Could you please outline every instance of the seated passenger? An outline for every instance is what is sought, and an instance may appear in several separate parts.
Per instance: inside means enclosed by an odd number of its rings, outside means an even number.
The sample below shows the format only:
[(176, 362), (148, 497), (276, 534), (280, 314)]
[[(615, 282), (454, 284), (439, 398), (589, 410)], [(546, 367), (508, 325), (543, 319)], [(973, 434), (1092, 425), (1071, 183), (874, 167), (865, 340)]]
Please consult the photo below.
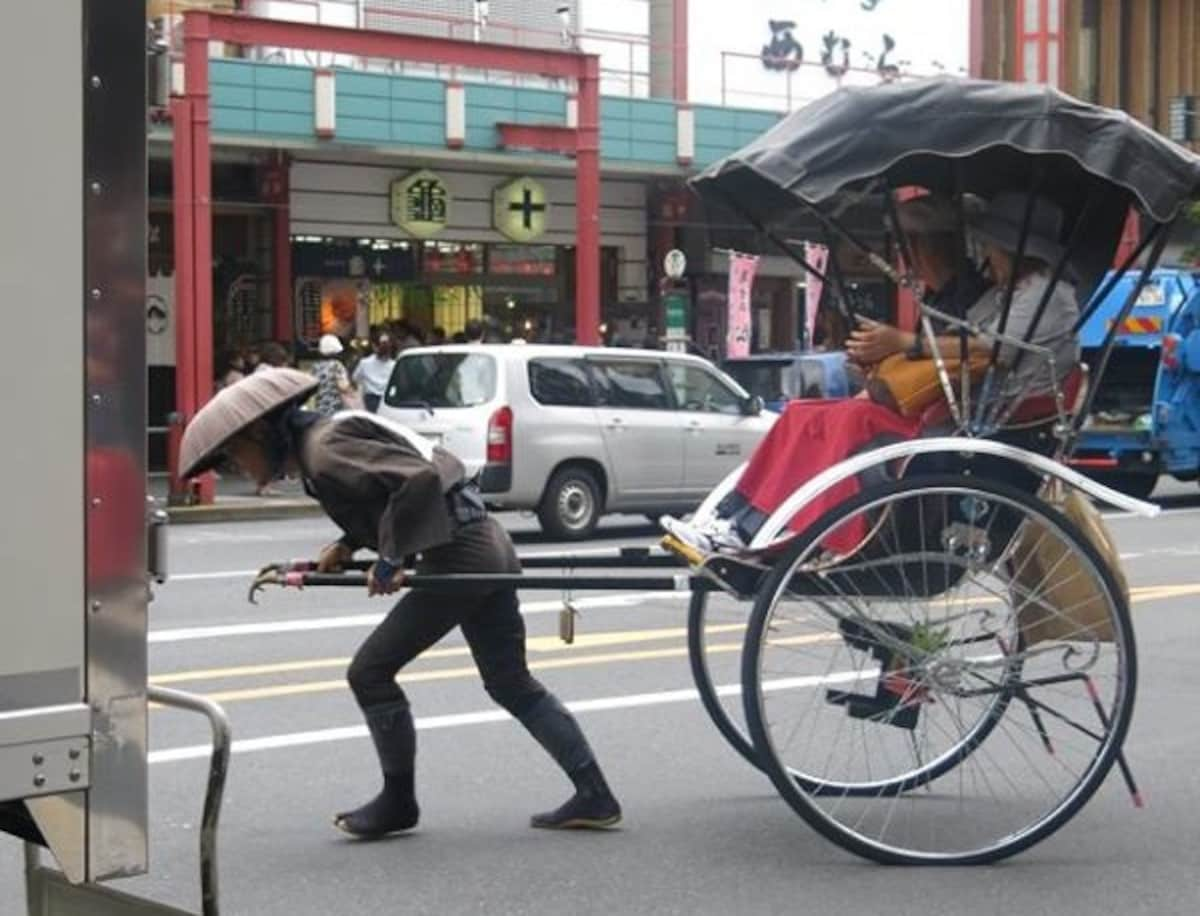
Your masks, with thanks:
[[(999, 397), (1024, 398), (1049, 392), (1076, 364), (1080, 352), (1072, 330), (1079, 311), (1072, 286), (1063, 282), (1057, 284), (1035, 329), (1034, 318), (1051, 279), (1049, 266), (1061, 255), (1062, 212), (1049, 199), (1035, 199), (1020, 268), (1015, 259), (1028, 196), (1007, 192), (997, 196), (982, 215), (972, 218), (971, 227), (982, 246), (993, 284), (968, 310), (968, 318), (980, 331), (967, 338), (968, 354), (984, 362), (991, 354), (1012, 272), (1018, 269), (1010, 311), (1003, 334), (1048, 348), (1054, 363), (1030, 353), (1017, 360), (1018, 348), (1009, 343), (1000, 347), (999, 363), (1002, 368)], [(662, 525), (678, 541), (704, 554), (718, 549), (741, 550), (787, 497), (823, 470), (859, 452), (915, 437), (920, 432), (921, 416), (905, 416), (878, 401), (879, 386), (869, 386), (867, 399), (792, 402), (757, 448), (736, 488), (720, 503), (715, 517), (701, 528), (664, 515)], [(949, 205), (934, 198), (922, 198), (899, 207), (901, 224), (910, 238), (915, 272), (949, 312), (943, 291), (961, 282), (954, 275), (957, 247), (946, 227), (954, 225)], [(846, 344), (851, 357), (871, 367), (898, 353), (927, 360), (922, 335), (875, 322), (862, 322)], [(796, 533), (859, 491), (857, 479), (849, 478), (819, 494), (791, 520), (788, 527)], [(824, 545), (834, 552), (852, 551), (863, 533), (844, 525)], [(960, 352), (960, 335), (948, 332), (936, 340), (940, 353), (950, 357)], [(964, 288), (976, 281), (964, 277)]]

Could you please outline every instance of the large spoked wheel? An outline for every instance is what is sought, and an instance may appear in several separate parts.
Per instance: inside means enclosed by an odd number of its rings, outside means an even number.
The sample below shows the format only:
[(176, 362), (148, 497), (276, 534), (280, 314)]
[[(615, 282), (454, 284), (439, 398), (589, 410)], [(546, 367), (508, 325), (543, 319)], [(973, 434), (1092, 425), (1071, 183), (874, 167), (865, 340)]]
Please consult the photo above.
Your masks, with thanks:
[[(687, 634), (689, 659), (694, 682), (703, 706), (720, 734), (742, 758), (760, 770), (765, 768), (746, 728), (740, 678), (742, 667), (741, 653), (752, 608), (745, 602), (723, 592), (698, 590), (692, 593), (689, 609)], [(848, 782), (808, 776), (803, 772), (789, 767), (789, 774), (803, 791), (813, 794), (873, 795), (898, 793), (931, 780), (955, 765), (956, 757), (944, 756), (899, 778), (881, 781), (869, 778)], [(978, 743), (999, 719), (1010, 697), (1008, 692), (999, 692), (990, 706), (985, 706), (976, 724), (976, 729), (965, 749)]]
[[(792, 544), (763, 584), (747, 632), (743, 661), (743, 696), (750, 743), (779, 792), (812, 827), (851, 852), (888, 864), (972, 864), (996, 861), (1034, 845), (1066, 823), (1099, 787), (1118, 754), (1132, 715), (1136, 674), (1134, 642), (1126, 601), (1103, 560), (1074, 524), (1051, 507), (1004, 483), (947, 475), (913, 478), (872, 488), (830, 511)], [(866, 545), (834, 567), (814, 563), (828, 548), (867, 537)]]

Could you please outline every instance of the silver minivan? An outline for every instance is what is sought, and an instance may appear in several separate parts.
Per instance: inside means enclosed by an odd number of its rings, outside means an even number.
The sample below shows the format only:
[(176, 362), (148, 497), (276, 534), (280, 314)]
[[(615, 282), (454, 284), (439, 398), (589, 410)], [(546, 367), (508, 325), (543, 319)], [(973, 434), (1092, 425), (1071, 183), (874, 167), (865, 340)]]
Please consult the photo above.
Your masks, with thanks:
[(681, 353), (575, 346), (470, 344), (409, 349), (399, 355), (379, 414), (400, 423), (456, 454), (479, 480), (488, 504), (498, 509), (534, 510), (545, 532), (562, 540), (587, 538), (606, 511), (642, 514), (690, 511), (732, 468), (746, 459), (777, 417), (706, 360)]

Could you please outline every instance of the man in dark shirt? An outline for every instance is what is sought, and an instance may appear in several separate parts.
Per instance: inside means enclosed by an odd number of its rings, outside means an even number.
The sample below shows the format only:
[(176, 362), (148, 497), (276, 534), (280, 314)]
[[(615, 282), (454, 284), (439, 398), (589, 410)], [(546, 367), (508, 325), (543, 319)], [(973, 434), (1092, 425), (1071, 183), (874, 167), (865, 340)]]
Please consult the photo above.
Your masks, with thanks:
[[(397, 593), (405, 584), (405, 557), (415, 556), (419, 573), (520, 573), (520, 565), (507, 532), (487, 514), (475, 482), (466, 480), (459, 459), (399, 426), (360, 411), (323, 418), (298, 408), (317, 384), (310, 375), (278, 368), (253, 375), (221, 391), (193, 419), (185, 433), (180, 460), (180, 475), (192, 478), (227, 456), (250, 478), (262, 484), (288, 473), (301, 475), (307, 490), (344, 533), (320, 553), (319, 569), (336, 572), (360, 547), (376, 551), (379, 557), (368, 574), (369, 595)], [(616, 825), (622, 813), (576, 720), (560, 701), (530, 674), (525, 660), (525, 631), (515, 589), (506, 586), (469, 595), (452, 595), (412, 588), (361, 645), (346, 675), (366, 720), (383, 771), (384, 789), (367, 805), (336, 815), (334, 825), (351, 836), (371, 840), (416, 826), (419, 816), (414, 787), (416, 735), (408, 700), (395, 681), (398, 671), (454, 628), (461, 627), (489, 695), (526, 727), (571, 779), (577, 792), (559, 809), (532, 817), (532, 826), (547, 828), (595, 828)]]

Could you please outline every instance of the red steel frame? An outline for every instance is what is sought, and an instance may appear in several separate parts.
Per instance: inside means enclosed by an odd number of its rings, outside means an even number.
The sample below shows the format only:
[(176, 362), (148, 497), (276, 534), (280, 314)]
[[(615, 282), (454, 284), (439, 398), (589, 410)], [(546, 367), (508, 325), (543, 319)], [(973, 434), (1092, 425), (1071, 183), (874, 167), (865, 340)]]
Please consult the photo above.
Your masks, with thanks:
[[(576, 334), (579, 344), (599, 344), (600, 304), (600, 274), (599, 57), (574, 51), (528, 48), (370, 30), (353, 29), (196, 11), (184, 13), (185, 94), (173, 100), (177, 345), (177, 414), (185, 424), (212, 395), (212, 241), (209, 41), (340, 53), (363, 58), (387, 58), (555, 77), (575, 81), (578, 97), (578, 125), (575, 130), (577, 234), (576, 245)], [(537, 148), (562, 149), (561, 127), (539, 129), (526, 127), (521, 138)], [(214, 493), (210, 475), (200, 484), (200, 501), (210, 502)]]

